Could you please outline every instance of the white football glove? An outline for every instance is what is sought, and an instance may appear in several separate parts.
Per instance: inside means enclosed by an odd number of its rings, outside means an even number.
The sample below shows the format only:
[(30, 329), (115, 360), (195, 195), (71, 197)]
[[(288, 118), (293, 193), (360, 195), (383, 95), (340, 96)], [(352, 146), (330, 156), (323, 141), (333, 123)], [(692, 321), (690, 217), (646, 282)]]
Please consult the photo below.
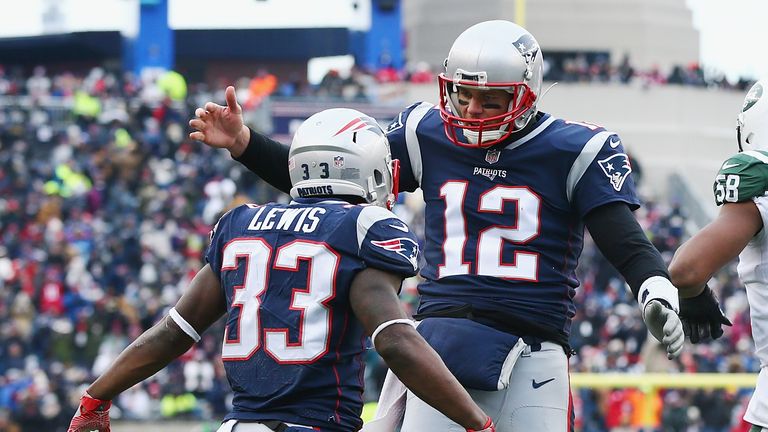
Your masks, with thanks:
[(644, 322), (653, 336), (664, 345), (669, 359), (677, 358), (682, 350), (685, 337), (681, 320), (678, 316), (679, 304), (677, 290), (668, 279), (658, 276), (654, 276), (645, 281), (641, 286), (638, 296), (638, 300), (641, 305)]
[(685, 337), (683, 330), (682, 323), (677, 314), (671, 309), (662, 304), (660, 300), (650, 300), (644, 309), (643, 318), (649, 330), (654, 337), (665, 346), (669, 359), (676, 358), (682, 350)]

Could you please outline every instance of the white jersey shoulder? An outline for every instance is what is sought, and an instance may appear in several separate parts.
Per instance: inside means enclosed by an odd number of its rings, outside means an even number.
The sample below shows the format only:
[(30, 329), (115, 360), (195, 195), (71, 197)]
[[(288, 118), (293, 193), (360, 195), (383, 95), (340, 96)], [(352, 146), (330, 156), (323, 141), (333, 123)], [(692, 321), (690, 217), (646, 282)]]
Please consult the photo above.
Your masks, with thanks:
[(421, 102), (414, 107), (409, 113), (403, 126), (404, 130), (406, 146), (414, 177), (420, 186), (422, 183), (422, 163), (419, 139), (417, 133), (417, 129), (420, 123), (429, 111), (437, 108), (433, 104), (426, 102)]
[(409, 227), (391, 211), (379, 206), (370, 205), (364, 207), (357, 217), (357, 238), (358, 248), (362, 246), (362, 244), (366, 237), (370, 228), (377, 222), (388, 219), (397, 219), (398, 226), (394, 227), (401, 230), (404, 229), (406, 233)]

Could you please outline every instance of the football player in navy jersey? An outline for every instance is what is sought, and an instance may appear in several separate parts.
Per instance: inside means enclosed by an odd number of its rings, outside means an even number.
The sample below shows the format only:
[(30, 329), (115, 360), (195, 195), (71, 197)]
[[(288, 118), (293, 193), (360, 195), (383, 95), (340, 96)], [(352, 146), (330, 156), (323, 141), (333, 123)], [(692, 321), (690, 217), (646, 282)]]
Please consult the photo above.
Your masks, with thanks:
[(109, 401), (121, 392), (158, 371), (201, 339), (198, 335), (226, 313), (222, 358), (234, 394), (233, 407), (218, 431), (248, 432), (357, 431), (362, 427), (363, 356), (368, 336), (388, 365), (411, 390), (469, 431), (494, 432), (493, 421), (480, 409), (416, 330), (400, 305), (397, 295), (403, 278), (417, 274), (419, 246), (408, 226), (387, 209), (395, 201), (395, 175), (386, 136), (375, 120), (353, 109), (330, 109), (311, 116), (297, 131), (290, 149), (288, 163), (294, 200), (289, 204), (242, 205), (223, 215), (211, 232), (211, 242), (205, 257), (206, 262), (170, 314), (132, 343), (87, 390), (68, 431), (109, 431)]
[[(640, 304), (642, 315), (652, 335), (664, 345), (670, 359), (680, 353), (684, 340), (677, 290), (671, 283), (662, 258), (646, 237), (631, 211), (639, 207), (629, 160), (618, 135), (599, 126), (560, 119), (537, 109), (542, 89), (542, 54), (533, 35), (514, 23), (498, 20), (479, 23), (464, 31), (453, 44), (439, 79), (440, 101), (437, 106), (424, 102), (408, 106), (386, 130), (394, 156), (401, 161), (400, 188), (409, 192), (421, 187), (426, 205), (426, 267), (420, 271), (425, 280), (420, 286), (419, 330), (477, 402), (494, 418), (499, 431), (565, 431), (572, 427), (572, 410), (568, 372), (569, 338), (577, 282), (575, 270), (582, 248), (585, 225), (603, 254), (620, 271)], [(233, 87), (226, 89), (226, 107), (210, 102), (195, 111), (190, 137), (211, 146), (228, 149), (233, 157), (269, 183), (287, 193), (290, 189), (290, 174), (281, 168), (289, 158), (287, 147), (245, 127)], [(409, 392), (401, 431), (456, 431), (462, 428)]]

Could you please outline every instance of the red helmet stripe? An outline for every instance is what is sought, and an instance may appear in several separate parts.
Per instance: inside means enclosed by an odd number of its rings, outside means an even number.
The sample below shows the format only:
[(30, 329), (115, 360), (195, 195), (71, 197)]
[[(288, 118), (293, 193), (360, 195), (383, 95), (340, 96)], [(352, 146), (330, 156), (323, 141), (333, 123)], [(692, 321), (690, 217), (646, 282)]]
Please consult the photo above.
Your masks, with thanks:
[(343, 127), (333, 135), (334, 137), (344, 132), (350, 128), (356, 125), (358, 125), (363, 121), (359, 118), (355, 118)]

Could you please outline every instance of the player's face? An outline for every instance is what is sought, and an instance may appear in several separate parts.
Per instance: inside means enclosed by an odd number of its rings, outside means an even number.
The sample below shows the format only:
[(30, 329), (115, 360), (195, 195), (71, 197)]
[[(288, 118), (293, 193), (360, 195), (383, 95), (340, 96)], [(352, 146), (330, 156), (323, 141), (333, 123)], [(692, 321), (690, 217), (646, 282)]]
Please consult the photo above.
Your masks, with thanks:
[(460, 111), (459, 116), (464, 118), (475, 119), (482, 119), (501, 115), (508, 111), (509, 104), (512, 97), (509, 93), (503, 90), (480, 90), (463, 87), (459, 87), (457, 94), (458, 105), (457, 107)]

